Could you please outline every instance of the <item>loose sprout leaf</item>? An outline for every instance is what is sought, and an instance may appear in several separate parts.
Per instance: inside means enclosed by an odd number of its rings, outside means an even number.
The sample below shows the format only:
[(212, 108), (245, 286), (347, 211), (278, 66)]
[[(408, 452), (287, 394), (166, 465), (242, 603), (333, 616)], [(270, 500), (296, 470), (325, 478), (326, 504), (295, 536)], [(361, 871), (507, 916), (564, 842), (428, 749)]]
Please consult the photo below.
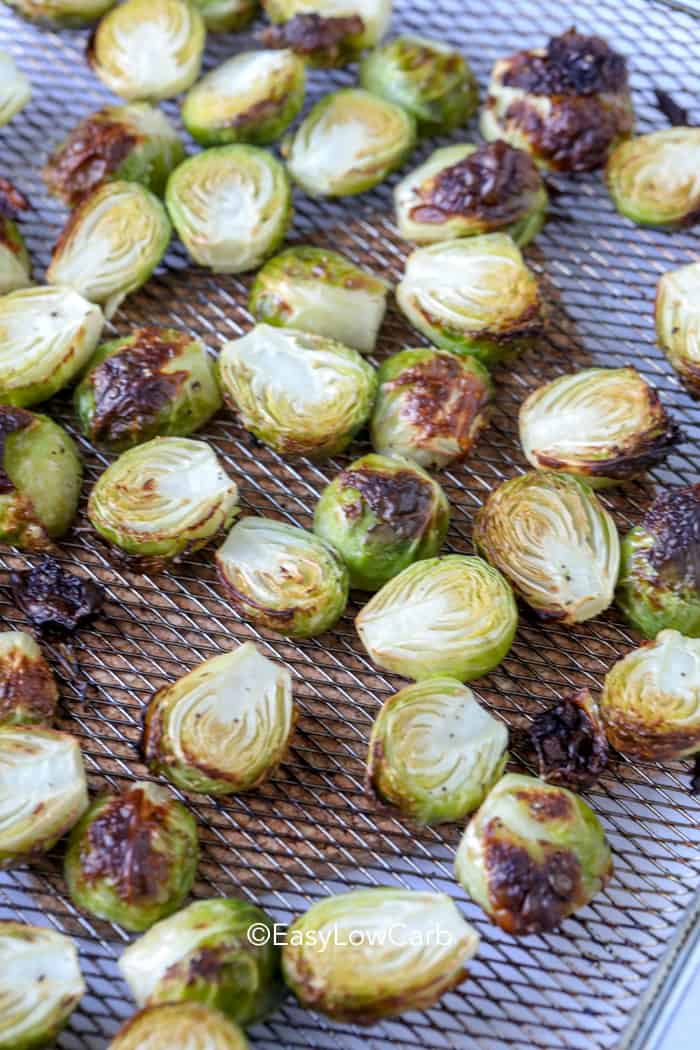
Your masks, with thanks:
[(622, 144), (610, 155), (605, 172), (607, 186), (615, 206), (622, 214), (641, 225), (678, 227), (694, 225), (700, 217), (700, 128), (688, 127), (676, 127), (643, 135)]
[(75, 631), (100, 613), (104, 603), (105, 594), (102, 585), (77, 575), (65, 569), (52, 557), (45, 556), (40, 563), (27, 570), (21, 570), (11, 574), (12, 599), (34, 626), (47, 635), (62, 637)]
[(32, 92), (31, 84), (27, 76), (18, 68), (12, 55), (0, 50), (0, 126), (4, 126), (12, 120), (29, 102)]
[(58, 699), (58, 691), (53, 674), (38, 645), (31, 635), (21, 631), (0, 631), (0, 725), (10, 725), (31, 724), (50, 725), (53, 720)]
[(242, 1031), (218, 1011), (199, 1003), (170, 1003), (144, 1009), (125, 1023), (109, 1046), (107, 1050), (172, 1050), (176, 1046), (185, 1047), (189, 1050), (249, 1050), (249, 1045)]
[(659, 280), (655, 306), (657, 338), (669, 361), (694, 396), (700, 396), (700, 262), (689, 264), (664, 274)]

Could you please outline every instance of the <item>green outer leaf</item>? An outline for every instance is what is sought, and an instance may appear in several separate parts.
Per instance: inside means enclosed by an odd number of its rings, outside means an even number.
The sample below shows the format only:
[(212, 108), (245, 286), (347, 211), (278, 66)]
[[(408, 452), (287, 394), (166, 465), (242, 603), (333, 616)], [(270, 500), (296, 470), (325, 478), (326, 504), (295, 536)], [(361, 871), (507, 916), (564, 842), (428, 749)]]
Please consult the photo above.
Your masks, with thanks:
[(674, 629), (687, 637), (700, 638), (700, 592), (691, 580), (678, 579), (672, 567), (664, 572), (656, 570), (649, 559), (655, 545), (655, 536), (640, 525), (629, 531), (621, 543), (621, 567), (615, 601), (629, 622), (647, 638), (652, 639), (663, 629)]

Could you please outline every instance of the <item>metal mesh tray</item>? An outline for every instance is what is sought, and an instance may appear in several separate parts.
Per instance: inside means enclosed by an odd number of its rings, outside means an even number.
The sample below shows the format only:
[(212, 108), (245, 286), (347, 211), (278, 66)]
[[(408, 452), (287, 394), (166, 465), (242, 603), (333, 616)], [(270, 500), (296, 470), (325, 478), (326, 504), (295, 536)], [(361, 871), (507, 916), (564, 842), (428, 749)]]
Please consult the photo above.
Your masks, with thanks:
[[(153, 691), (205, 658), (250, 637), (293, 672), (302, 717), (290, 756), (273, 781), (249, 795), (224, 801), (188, 800), (200, 823), (204, 851), (195, 894), (242, 894), (285, 923), (319, 897), (353, 887), (387, 884), (441, 889), (455, 896), (484, 939), (469, 982), (424, 1014), (409, 1014), (362, 1032), (303, 1011), (292, 1001), (250, 1035), (255, 1047), (359, 1050), (409, 1047), (508, 1050), (563, 1047), (590, 1050), (618, 1046), (700, 883), (700, 803), (689, 794), (687, 768), (616, 760), (589, 798), (604, 821), (615, 852), (616, 875), (606, 891), (554, 933), (515, 940), (489, 923), (452, 880), (452, 862), (460, 827), (420, 831), (379, 810), (362, 789), (365, 749), (372, 720), (381, 702), (401, 683), (371, 667), (353, 630), (354, 602), (335, 632), (300, 644), (257, 632), (233, 614), (215, 583), (209, 550), (166, 574), (137, 577), (114, 567), (82, 517), (61, 550), (64, 560), (105, 584), (110, 599), (103, 618), (81, 636), (80, 660), (92, 686), (84, 698), (64, 684), (61, 726), (81, 738), (93, 791), (146, 775), (137, 752), (141, 709)], [(551, 313), (546, 338), (512, 367), (497, 372), (497, 407), (492, 425), (467, 463), (442, 475), (454, 512), (447, 548), (469, 553), (472, 515), (494, 484), (523, 468), (514, 420), (525, 393), (544, 380), (594, 361), (607, 365), (632, 363), (655, 384), (683, 426), (688, 440), (651, 479), (606, 497), (622, 530), (638, 520), (654, 486), (698, 481), (700, 417), (653, 341), (652, 303), (657, 275), (698, 256), (697, 236), (640, 230), (616, 214), (597, 175), (557, 179), (549, 224), (526, 255), (542, 280)], [(398, 0), (393, 27), (448, 39), (466, 53), (484, 86), (494, 59), (571, 26), (602, 33), (629, 57), (641, 131), (665, 125), (652, 89), (665, 88), (683, 105), (697, 100), (700, 23), (687, 11), (646, 0), (491, 0)], [(34, 82), (34, 99), (24, 115), (0, 132), (1, 170), (28, 194), (34, 207), (22, 224), (40, 276), (65, 214), (43, 191), (39, 170), (52, 144), (109, 97), (81, 60), (86, 34), (38, 30), (5, 11), (0, 15), (0, 46), (12, 52)], [(101, 1049), (133, 1008), (114, 964), (127, 939), (120, 929), (79, 914), (64, 893), (59, 853), (28, 869), (0, 873), (0, 916), (50, 923), (77, 938), (90, 992), (56, 1045), (66, 1050)], [(514, 728), (575, 684), (599, 689), (605, 670), (637, 641), (613, 612), (573, 629), (538, 625), (524, 613), (515, 646), (498, 671), (476, 684), (477, 694)], [(247, 329), (246, 279), (214, 278), (190, 267), (177, 245), (156, 277), (114, 319), (117, 332), (142, 323), (184, 326), (214, 348)], [(315, 466), (305, 461), (286, 462), (253, 441), (228, 414), (221, 414), (206, 433), (241, 486), (243, 509), (308, 526), (318, 492), (347, 460)], [(391, 182), (368, 195), (340, 203), (314, 203), (298, 194), (294, 237), (330, 245), (396, 280), (406, 251), (391, 223)], [(8, 570), (27, 561), (6, 551), (0, 558), (0, 608), (4, 629), (25, 626), (6, 589)], [(394, 311), (383, 328), (380, 357), (418, 340)], [(206, 62), (210, 66), (246, 43), (243, 37), (211, 37)], [(108, 460), (84, 443), (86, 493)], [(351, 78), (351, 73), (312, 73), (311, 96)], [(58, 399), (50, 410), (75, 433), (69, 403)]]

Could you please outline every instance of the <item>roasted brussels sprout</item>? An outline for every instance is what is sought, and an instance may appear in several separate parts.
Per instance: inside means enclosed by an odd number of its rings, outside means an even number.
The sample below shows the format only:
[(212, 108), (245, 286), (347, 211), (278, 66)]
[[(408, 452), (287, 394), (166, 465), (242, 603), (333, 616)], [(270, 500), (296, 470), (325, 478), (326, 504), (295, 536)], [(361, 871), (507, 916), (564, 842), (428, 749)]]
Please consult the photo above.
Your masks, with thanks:
[(130, 931), (142, 931), (177, 910), (188, 895), (194, 881), (199, 855), (197, 828), (194, 815), (167, 790), (149, 782), (135, 782), (118, 795), (108, 794), (96, 800), (71, 832), (65, 858), (65, 877), (69, 893), (75, 904), (92, 915), (118, 923)]
[(605, 173), (608, 190), (618, 211), (639, 225), (679, 227), (696, 225), (700, 218), (700, 127), (673, 127), (641, 136), (621, 144), (609, 157)]
[(32, 92), (31, 84), (27, 76), (18, 68), (12, 55), (4, 51), (0, 51), (0, 126), (4, 126), (23, 110), (30, 100)]
[(78, 821), (88, 804), (85, 770), (78, 741), (69, 734), (37, 726), (5, 726), (0, 726), (0, 868), (8, 867), (51, 849)]
[(234, 606), (247, 621), (291, 637), (309, 637), (321, 634), (332, 627), (344, 612), (348, 594), (348, 573), (338, 553), (312, 533), (272, 519), (248, 517), (236, 524), (217, 554), (218, 576)]
[(157, 436), (187, 436), (203, 426), (222, 404), (214, 363), (201, 343), (180, 331), (147, 327), (136, 330), (132, 335), (103, 344), (89, 362), (88, 370), (75, 392), (74, 403), (83, 433), (95, 443), (118, 452)]
[(244, 29), (253, 19), (258, 8), (258, 0), (194, 0), (202, 15), (207, 29), (213, 32), (235, 32)]
[(226, 473), (212, 448), (202, 441), (184, 438), (165, 437), (151, 440), (125, 452), (99, 478), (92, 491), (88, 506), (89, 519), (102, 537), (128, 555), (155, 565), (199, 549), (230, 527), (237, 512), (238, 486)]
[(160, 110), (146, 103), (133, 103), (121, 106), (107, 106), (83, 119), (49, 158), (43, 172), (44, 180), (49, 191), (71, 208), (75, 207), (93, 192), (108, 182), (119, 180), (139, 182), (156, 194), (162, 197), (169, 174), (184, 158), (184, 148), (173, 126)]
[(561, 376), (535, 390), (521, 406), (519, 417), (520, 439), (526, 459), (536, 468), (560, 471), (586, 478), (588, 484), (597, 489), (635, 478), (664, 459), (680, 438), (679, 428), (670, 418), (657, 393), (633, 367), (616, 369), (592, 368)]
[(493, 389), (488, 373), (475, 359), (429, 348), (404, 349), (385, 360), (378, 370), (378, 393), (371, 421), (371, 437), (375, 450), (382, 455), (399, 455), (414, 461), (424, 468), (441, 468), (466, 457), (488, 421)]
[(347, 88), (330, 93), (316, 103), (294, 134), (285, 141), (282, 150), (294, 181), (312, 197), (336, 197), (359, 194), (377, 185), (403, 163), (415, 144), (415, 125), (411, 115), (394, 104), (361, 89)]
[(182, 117), (187, 130), (201, 145), (212, 146), (241, 142), (264, 145), (274, 142), (296, 117), (303, 105), (305, 90), (305, 68), (303, 60), (289, 50), (245, 51), (234, 56), (204, 76), (188, 93), (182, 106)]
[(528, 150), (541, 167), (561, 171), (581, 171), (594, 169), (604, 164), (610, 151), (632, 133), (635, 118), (629, 89), (626, 60), (599, 37), (581, 35), (573, 29), (549, 40), (546, 48), (521, 51), (497, 62), (493, 69), (486, 102), (481, 114), (481, 132), (488, 141), (502, 139), (514, 146)]
[(51, 1045), (86, 991), (75, 946), (69, 938), (51, 929), (10, 921), (0, 921), (0, 1002), (3, 1008), (0, 1017), (0, 1050), (32, 1050)]
[(269, 660), (251, 643), (246, 643), (231, 652), (208, 660), (175, 682), (156, 693), (149, 704), (144, 725), (143, 750), (150, 769), (167, 777), (183, 790), (219, 795), (234, 794), (250, 790), (263, 782), (285, 757), (295, 720), (291, 675), (285, 668)]
[(166, 193), (167, 207), (176, 230), (193, 261), (218, 273), (238, 273), (257, 268), (267, 257), (275, 252), (283, 240), (292, 215), (291, 194), (288, 178), (281, 163), (269, 153), (255, 146), (233, 145), (207, 150), (187, 159), (170, 177)]
[[(263, 1019), (277, 1007), (284, 994), (280, 965), (280, 950), (274, 943), (274, 924), (263, 910), (243, 900), (218, 898), (196, 901), (175, 915), (161, 921), (122, 954), (118, 966), (139, 1006), (151, 1006), (167, 1002), (194, 1001), (219, 1009), (235, 1022), (245, 1027)], [(265, 931), (269, 931), (268, 939), (261, 945), (248, 933), (260, 929), (263, 942)]]
[(334, 455), (344, 450), (369, 417), (375, 396), (377, 383), (375, 370), (355, 351), (323, 337), (295, 330), (259, 325), (245, 336), (225, 345), (219, 358), (219, 373), (225, 399), (231, 408), (239, 412), (243, 425), (259, 439), (284, 455), (308, 455), (318, 458)]
[(221, 1013), (202, 1004), (185, 1002), (181, 1003), (169, 1003), (142, 1010), (123, 1025), (107, 1050), (171, 1050), (175, 1047), (185, 1047), (189, 1050), (249, 1050), (249, 1045), (242, 1031)]
[(510, 585), (499, 571), (480, 558), (460, 555), (448, 555), (417, 562), (388, 582), (368, 603), (356, 618), (357, 632), (372, 660), (381, 668), (419, 681), (446, 675), (461, 681), (474, 679), (493, 670), (507, 654), (514, 638), (518, 620), (517, 608)]
[(375, 44), (384, 36), (391, 17), (392, 0), (262, 0), (264, 11), (275, 25), (261, 35), (265, 46), (291, 48), (301, 55), (313, 65), (324, 67), (342, 66), (356, 59), (362, 50)]
[(425, 470), (402, 458), (369, 454), (357, 460), (339, 474), (323, 491), (316, 507), (314, 519), (314, 531), (339, 551), (348, 566), (351, 587), (374, 592), (417, 560), (435, 557), (444, 541), (450, 521), (449, 503), (441, 487)]
[(478, 807), (492, 786), (502, 775), (507, 759), (508, 731), (505, 725), (480, 706), (470, 689), (453, 679), (438, 677), (404, 688), (385, 702), (373, 726), (367, 762), (368, 783), (382, 800), (397, 806), (402, 813), (422, 824), (458, 821)]
[(116, 4), (116, 0), (4, 0), (7, 4), (23, 16), (34, 21), (51, 23), (62, 28), (75, 28), (84, 26), (96, 20)]
[(87, 59), (97, 76), (116, 94), (129, 101), (156, 101), (173, 97), (190, 88), (200, 74), (206, 34), (204, 21), (197, 5), (186, 0), (126, 0), (103, 17), (88, 43)]
[(547, 932), (588, 903), (606, 884), (612, 873), (611, 853), (599, 820), (591, 808), (573, 792), (529, 776), (508, 773), (498, 782), (469, 823), (457, 851), (455, 870), (457, 879), (494, 922), (509, 933), (519, 935)]
[(700, 398), (700, 262), (690, 264), (664, 274), (659, 280), (656, 299), (656, 324), (657, 338), (669, 361), (679, 374), (691, 394)]
[(37, 643), (31, 635), (21, 631), (0, 631), (0, 725), (23, 725), (33, 724), (50, 725), (53, 720), (58, 699), (58, 691), (54, 676)]
[(546, 781), (577, 790), (585, 790), (594, 784), (606, 766), (608, 755), (608, 746), (598, 707), (589, 690), (584, 688), (566, 694), (558, 703), (535, 717), (530, 727), (529, 734), (537, 756), (540, 776)]
[(620, 552), (619, 538), (614, 521), (587, 484), (572, 475), (541, 471), (527, 473), (504, 482), (492, 492), (474, 520), (474, 543), (487, 559), (505, 574), (519, 595), (541, 619), (571, 624), (584, 621), (601, 613), (611, 604), (618, 575)]
[(0, 404), (0, 541), (25, 549), (34, 550), (51, 547), (53, 541), (66, 533), (73, 521), (78, 505), (82, 475), (82, 466), (75, 443), (65, 430), (46, 416), (34, 414), (23, 409)]
[(480, 941), (477, 932), (465, 922), (453, 901), (447, 895), (380, 886), (329, 897), (316, 903), (290, 927), (283, 953), (284, 978), (302, 1005), (342, 1021), (364, 1025), (411, 1010), (428, 1009), (444, 994), (461, 983), (467, 977), (465, 965), (476, 953)]
[(301, 246), (288, 249), (269, 261), (259, 272), (252, 286), (248, 307), (258, 322), (295, 328), (335, 340), (362, 353), (373, 352), (384, 316), (389, 284), (381, 278), (362, 269), (340, 254), (333, 251), (312, 246)]
[(0, 178), (0, 297), (13, 291), (31, 286), (31, 260), (21, 232), (13, 217), (18, 212), (25, 211), (29, 206), (28, 200), (8, 180)]
[(398, 286), (396, 295), (399, 306), (409, 321), (438, 347), (474, 356), (489, 366), (528, 347), (542, 331), (541, 303), (536, 278), (524, 263), (519, 249), (510, 236), (501, 232), (437, 243), (415, 250), (408, 258), (403, 279)]

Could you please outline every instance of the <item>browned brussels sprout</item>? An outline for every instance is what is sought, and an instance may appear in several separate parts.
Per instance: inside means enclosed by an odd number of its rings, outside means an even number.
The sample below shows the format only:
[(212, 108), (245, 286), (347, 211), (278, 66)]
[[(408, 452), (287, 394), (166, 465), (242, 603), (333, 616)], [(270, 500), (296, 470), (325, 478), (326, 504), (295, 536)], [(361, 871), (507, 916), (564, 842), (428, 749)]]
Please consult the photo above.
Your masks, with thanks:
[(54, 676), (37, 643), (31, 635), (20, 631), (0, 632), (0, 724), (35, 724), (50, 725), (53, 719), (58, 698), (58, 692)]

